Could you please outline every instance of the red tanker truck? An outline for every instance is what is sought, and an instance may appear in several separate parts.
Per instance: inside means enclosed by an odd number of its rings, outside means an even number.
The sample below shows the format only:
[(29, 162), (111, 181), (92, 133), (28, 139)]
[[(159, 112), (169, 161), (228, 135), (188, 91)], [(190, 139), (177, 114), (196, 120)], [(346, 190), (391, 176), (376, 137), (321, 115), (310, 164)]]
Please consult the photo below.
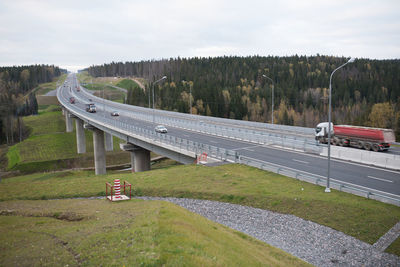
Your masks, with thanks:
[[(346, 146), (350, 146), (368, 150), (379, 151), (387, 151), (390, 147), (390, 143), (395, 142), (395, 138), (394, 131), (390, 129), (374, 128), (357, 126), (343, 125), (333, 125), (331, 122), (331, 143), (334, 145)], [(315, 130), (315, 139), (321, 143), (328, 143), (328, 130), (329, 122), (324, 122), (318, 124)]]

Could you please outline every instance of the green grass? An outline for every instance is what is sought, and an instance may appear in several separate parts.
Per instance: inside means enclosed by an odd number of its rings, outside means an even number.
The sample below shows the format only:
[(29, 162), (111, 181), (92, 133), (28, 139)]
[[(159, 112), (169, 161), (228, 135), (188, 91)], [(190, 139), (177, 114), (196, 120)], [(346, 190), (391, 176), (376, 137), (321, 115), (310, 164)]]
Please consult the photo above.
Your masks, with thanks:
[(7, 169), (10, 169), (21, 161), (20, 154), (17, 146), (16, 145), (9, 148), (6, 154), (8, 164)]
[(50, 134), (57, 133), (61, 133), (65, 132), (65, 122), (62, 118), (62, 114), (61, 111), (48, 111), (56, 106), (47, 106), (46, 110), (42, 110), (41, 114), (34, 116), (30, 116), (24, 117), (24, 124), (32, 129), (31, 135)]
[(38, 95), (44, 95), (50, 91), (55, 90), (57, 85), (57, 81), (61, 84), (64, 82), (67, 76), (67, 74), (63, 74), (52, 82), (39, 84), (33, 91), (34, 92)]
[(398, 237), (385, 251), (385, 252), (394, 254), (400, 256), (400, 237)]
[(103, 89), (108, 91), (116, 91), (117, 89), (108, 85), (102, 84), (85, 84), (87, 85), (83, 86), (89, 90), (103, 91)]
[[(133, 186), (135, 195), (186, 197), (190, 198), (209, 199), (240, 204), (266, 209), (282, 213), (290, 214), (328, 226), (371, 244), (375, 243), (378, 239), (397, 223), (400, 217), (400, 208), (395, 206), (333, 190), (331, 194), (326, 194), (321, 187), (250, 167), (232, 164), (212, 168), (193, 165), (176, 166), (142, 173), (114, 173), (102, 176), (96, 176), (91, 172), (80, 172), (37, 174), (4, 179), (0, 185), (0, 200), (4, 201), (14, 199), (68, 198), (78, 196), (85, 197), (105, 194), (104, 183), (117, 178), (129, 181)], [(13, 194), (6, 194), (12, 190)], [(29, 188), (24, 185), (29, 184)]]
[(105, 200), (53, 200), (49, 201), (12, 201), (0, 203), (1, 214), (0, 219), (0, 266), (75, 266), (79, 265), (90, 266), (256, 266), (309, 266), (308, 264), (280, 250), (185, 210), (170, 203), (159, 201), (145, 201), (135, 200), (118, 203), (111, 203)]
[(130, 79), (124, 79), (120, 81), (116, 84), (116, 86), (127, 89), (138, 87), (140, 86), (134, 81)]
[[(6, 156), (8, 161), (7, 170), (18, 170), (24, 173), (31, 173), (37, 171), (51, 171), (64, 168), (89, 167), (93, 166), (93, 137), (91, 131), (85, 131), (87, 153), (83, 154), (77, 154), (76, 141), (75, 132), (65, 133), (65, 121), (60, 111), (51, 111), (59, 107), (51, 105), (44, 108), (39, 115), (24, 117), (24, 124), (31, 129), (30, 136), (22, 142), (10, 147)], [(108, 165), (122, 164), (130, 161), (128, 152), (121, 152), (119, 147), (120, 139), (114, 137), (113, 143), (114, 145), (114, 152), (107, 152), (107, 161)]]

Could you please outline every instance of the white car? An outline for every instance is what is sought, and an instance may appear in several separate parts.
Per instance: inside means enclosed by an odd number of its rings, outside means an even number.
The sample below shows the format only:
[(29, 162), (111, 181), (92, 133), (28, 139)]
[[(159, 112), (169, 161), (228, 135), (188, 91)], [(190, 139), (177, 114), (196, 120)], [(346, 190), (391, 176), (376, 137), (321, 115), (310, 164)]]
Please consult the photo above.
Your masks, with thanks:
[(167, 129), (166, 127), (162, 125), (159, 125), (155, 127), (155, 132), (162, 133), (167, 133)]
[(111, 116), (119, 116), (119, 112), (117, 111), (113, 111), (112, 113), (111, 111)]

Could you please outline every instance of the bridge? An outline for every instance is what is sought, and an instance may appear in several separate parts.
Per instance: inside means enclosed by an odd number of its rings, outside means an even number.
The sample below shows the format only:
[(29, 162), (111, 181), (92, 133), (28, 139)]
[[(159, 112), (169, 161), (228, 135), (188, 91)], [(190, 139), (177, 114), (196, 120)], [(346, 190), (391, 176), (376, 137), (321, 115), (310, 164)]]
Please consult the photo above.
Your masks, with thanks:
[[(69, 75), (66, 81), (57, 91), (57, 96), (65, 115), (67, 132), (73, 132), (73, 119), (75, 119), (77, 144), (77, 153), (86, 153), (84, 129), (93, 131), (95, 174), (106, 174), (106, 157), (105, 151), (112, 150), (112, 135), (126, 141), (120, 148), (130, 152), (132, 167), (135, 172), (150, 170), (150, 151), (168, 157), (184, 164), (193, 163), (200, 154), (207, 153), (209, 162), (232, 162), (245, 164), (321, 185), (326, 185), (326, 172), (327, 164), (325, 147), (316, 145), (313, 134), (313, 129), (234, 120), (186, 114), (121, 104), (96, 97), (79, 85), (75, 75)], [(395, 168), (400, 166), (400, 158), (385, 155), (384, 153), (370, 152), (349, 148), (338, 148), (332, 151), (332, 155), (338, 158), (331, 161), (331, 187), (340, 190), (400, 205), (400, 172)], [(168, 134), (154, 132), (154, 127), (159, 124), (168, 126)], [(85, 105), (90, 102), (96, 104), (97, 113), (90, 113), (85, 110)], [(360, 157), (360, 163), (346, 161), (346, 157)], [(113, 117), (110, 112), (119, 111), (119, 116)], [(385, 156), (384, 160), (377, 160), (377, 154)], [(76, 101), (73, 105), (69, 101), (70, 97), (74, 97)]]

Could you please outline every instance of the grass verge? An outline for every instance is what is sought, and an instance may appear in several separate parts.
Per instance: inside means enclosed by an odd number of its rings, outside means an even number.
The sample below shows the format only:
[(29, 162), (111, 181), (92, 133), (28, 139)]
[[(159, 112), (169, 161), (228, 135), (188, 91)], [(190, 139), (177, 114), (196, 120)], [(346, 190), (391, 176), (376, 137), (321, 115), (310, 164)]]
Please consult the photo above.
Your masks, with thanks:
[[(261, 208), (287, 214), (291, 214), (332, 228), (371, 244), (375, 243), (378, 239), (397, 223), (400, 217), (400, 207), (372, 200), (333, 190), (331, 194), (326, 194), (321, 187), (247, 166), (232, 164), (212, 168), (193, 165), (175, 166), (143, 173), (112, 173), (108, 175), (96, 176), (91, 172), (66, 172), (28, 175), (3, 180), (0, 186), (0, 200), (25, 199), (44, 199), (82, 197), (105, 195), (105, 182), (109, 182), (116, 178), (129, 181), (133, 186), (134, 194), (138, 195), (183, 197), (216, 200)], [(29, 183), (29, 188), (25, 186)]]
[(159, 201), (145, 201), (135, 200), (118, 203), (110, 203), (105, 200), (53, 200), (49, 201), (13, 201), (0, 203), (0, 251), (0, 266), (65, 266), (70, 265), (99, 266), (103, 265), (112, 266), (258, 266), (262, 265), (275, 266), (309, 266), (308, 264), (280, 250), (185, 210), (170, 203)]
[(385, 252), (394, 254), (400, 256), (400, 237), (396, 239), (385, 251)]
[(44, 95), (50, 91), (55, 90), (57, 86), (57, 80), (60, 85), (66, 80), (67, 74), (64, 74), (60, 76), (56, 78), (55, 78), (53, 82), (39, 84), (33, 91), (37, 95)]

